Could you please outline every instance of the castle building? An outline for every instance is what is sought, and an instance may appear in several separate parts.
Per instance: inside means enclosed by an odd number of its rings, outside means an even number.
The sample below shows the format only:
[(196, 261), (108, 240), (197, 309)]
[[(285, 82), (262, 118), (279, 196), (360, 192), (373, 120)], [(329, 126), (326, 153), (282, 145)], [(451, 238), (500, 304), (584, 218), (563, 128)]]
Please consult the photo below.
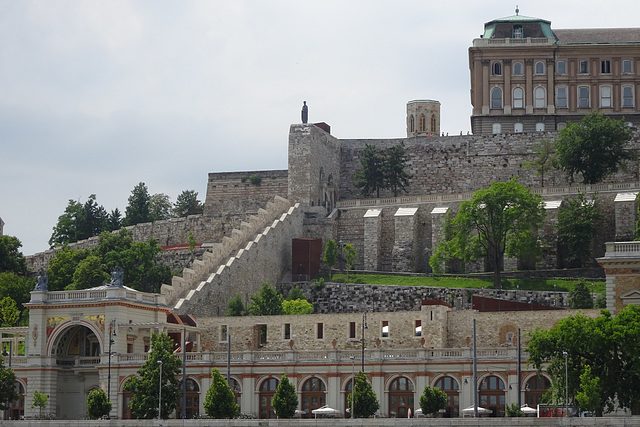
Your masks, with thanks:
[(576, 122), (593, 110), (618, 119), (622, 118), (636, 126), (640, 123), (640, 110), (637, 93), (640, 88), (640, 28), (600, 29), (575, 29), (553, 30), (550, 21), (520, 15), (516, 8), (516, 15), (485, 22), (483, 35), (473, 41), (473, 46), (469, 48), (469, 64), (471, 77), (472, 133), (485, 135), (507, 133), (554, 131), (562, 129), (569, 122)]
[(422, 136), (438, 136), (440, 132), (440, 102), (435, 100), (414, 100), (407, 103), (407, 138)]

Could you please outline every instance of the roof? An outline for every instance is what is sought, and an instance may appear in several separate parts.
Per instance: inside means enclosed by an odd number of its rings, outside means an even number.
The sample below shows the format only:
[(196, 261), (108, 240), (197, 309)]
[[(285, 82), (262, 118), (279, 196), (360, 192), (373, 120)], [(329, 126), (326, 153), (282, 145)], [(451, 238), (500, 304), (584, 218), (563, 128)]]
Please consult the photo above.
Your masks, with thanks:
[(557, 44), (617, 44), (640, 43), (640, 28), (619, 28), (615, 29), (607, 28), (601, 29), (571, 29), (553, 30), (558, 39)]
[(547, 38), (555, 38), (551, 27), (551, 22), (540, 18), (519, 15), (519, 9), (516, 9), (516, 14), (511, 16), (495, 19), (485, 23), (482, 38), (511, 38), (514, 24), (522, 24), (522, 29), (524, 33), (524, 37)]

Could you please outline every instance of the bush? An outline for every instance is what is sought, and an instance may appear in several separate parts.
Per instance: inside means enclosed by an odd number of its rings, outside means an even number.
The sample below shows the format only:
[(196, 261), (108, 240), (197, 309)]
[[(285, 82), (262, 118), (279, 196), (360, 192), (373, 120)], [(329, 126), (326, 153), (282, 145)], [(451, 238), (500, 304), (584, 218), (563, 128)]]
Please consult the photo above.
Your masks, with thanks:
[(262, 179), (261, 175), (257, 173), (254, 173), (249, 176), (249, 179), (252, 185), (259, 186), (261, 185)]
[(87, 409), (88, 415), (90, 419), (98, 419), (104, 416), (108, 415), (112, 408), (112, 404), (109, 400), (105, 391), (101, 389), (92, 390), (88, 395), (87, 400)]

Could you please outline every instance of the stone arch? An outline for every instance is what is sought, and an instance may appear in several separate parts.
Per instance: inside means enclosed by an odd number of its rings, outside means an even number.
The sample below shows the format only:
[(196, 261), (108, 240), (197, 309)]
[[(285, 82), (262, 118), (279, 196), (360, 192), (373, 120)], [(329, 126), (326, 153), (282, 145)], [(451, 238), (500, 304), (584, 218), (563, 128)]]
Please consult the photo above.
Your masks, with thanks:
[(323, 378), (317, 375), (310, 375), (301, 380), (297, 388), (300, 395), (301, 410), (306, 412), (303, 417), (308, 418), (312, 418), (312, 411), (326, 405), (327, 385)]
[(99, 347), (99, 351), (98, 355), (103, 353), (106, 351), (104, 346), (103, 333), (95, 324), (84, 319), (80, 319), (78, 320), (68, 320), (62, 323), (55, 328), (47, 339), (46, 350), (46, 355), (52, 355), (55, 348), (60, 344), (60, 340), (75, 327), (80, 326), (85, 327), (90, 330), (97, 339)]
[(414, 410), (415, 400), (415, 380), (409, 376), (400, 374), (390, 377), (385, 387), (385, 390), (388, 396), (388, 403), (389, 417), (394, 418), (407, 418), (410, 410)]
[(384, 389), (388, 391), (393, 381), (394, 381), (399, 378), (404, 378), (408, 379), (411, 383), (415, 390), (415, 386), (416, 382), (414, 377), (407, 373), (400, 373), (398, 374), (394, 374), (385, 379), (385, 382)]

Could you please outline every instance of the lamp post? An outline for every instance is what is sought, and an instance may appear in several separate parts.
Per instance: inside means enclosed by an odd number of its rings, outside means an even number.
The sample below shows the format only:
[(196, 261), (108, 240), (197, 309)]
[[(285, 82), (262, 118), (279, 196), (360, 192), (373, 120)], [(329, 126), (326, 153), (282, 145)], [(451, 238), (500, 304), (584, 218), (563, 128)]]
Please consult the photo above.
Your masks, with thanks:
[(366, 322), (366, 312), (363, 312), (362, 331), (362, 369), (361, 369), (364, 374), (365, 368), (365, 330), (368, 329)]
[(350, 358), (352, 362), (352, 383), (351, 404), (351, 417), (355, 419), (355, 407), (354, 403), (355, 385), (356, 384), (355, 379), (355, 367), (354, 369), (355, 356), (350, 356)]
[(565, 414), (563, 415), (567, 416), (568, 404), (568, 352), (564, 351), (563, 350), (563, 354), (565, 358)]
[(107, 389), (108, 400), (111, 401), (111, 396), (110, 392), (111, 386), (111, 366), (112, 346), (114, 343), (114, 339), (112, 338), (116, 336), (116, 321), (114, 318), (109, 325), (109, 336), (108, 359), (108, 370)]
[(159, 376), (159, 397), (158, 412), (159, 410), (158, 416), (158, 420), (162, 419), (161, 413), (161, 409), (162, 389), (162, 375), (163, 361), (158, 359), (157, 363), (158, 363), (160, 367)]

